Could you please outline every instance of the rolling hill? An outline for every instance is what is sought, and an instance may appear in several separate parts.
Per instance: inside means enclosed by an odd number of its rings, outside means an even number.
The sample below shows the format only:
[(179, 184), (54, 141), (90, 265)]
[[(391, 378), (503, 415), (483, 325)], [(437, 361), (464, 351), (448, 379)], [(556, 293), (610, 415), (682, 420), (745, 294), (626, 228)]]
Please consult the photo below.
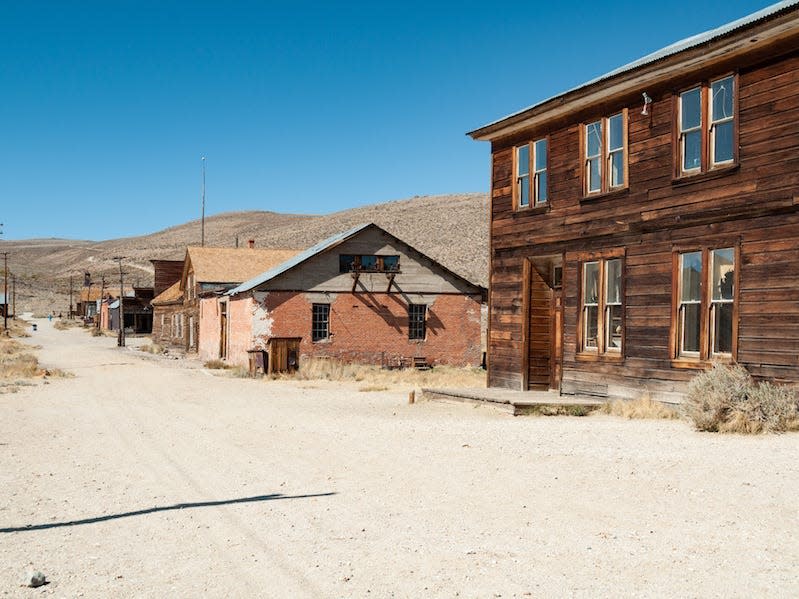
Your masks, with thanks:
[[(232, 212), (206, 217), (206, 247), (235, 247), (236, 239), (242, 247), (251, 238), (259, 248), (306, 248), (331, 235), (365, 222), (373, 222), (440, 262), (451, 270), (480, 285), (488, 285), (488, 195), (481, 192), (449, 195), (424, 196), (364, 206), (324, 215), (301, 215), (259, 211)], [(147, 235), (102, 241), (39, 239), (0, 242), (0, 251), (9, 251), (9, 270), (17, 279), (17, 312), (55, 313), (68, 311), (70, 276), (76, 295), (82, 285), (84, 272), (90, 272), (93, 280), (98, 283), (103, 275), (110, 284), (118, 280), (119, 272), (114, 256), (124, 256), (123, 264), (126, 284), (151, 285), (153, 271), (150, 259), (182, 259), (187, 245), (200, 245), (200, 220), (195, 220)]]

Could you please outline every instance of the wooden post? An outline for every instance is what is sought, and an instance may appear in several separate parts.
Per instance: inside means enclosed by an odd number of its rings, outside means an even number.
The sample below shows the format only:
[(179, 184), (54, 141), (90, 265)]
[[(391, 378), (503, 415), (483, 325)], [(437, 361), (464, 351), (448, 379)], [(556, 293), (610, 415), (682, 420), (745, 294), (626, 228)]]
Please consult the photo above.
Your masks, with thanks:
[(415, 390), (411, 390), (409, 393), (408, 399), (408, 403), (410, 404), (414, 404), (415, 402)]

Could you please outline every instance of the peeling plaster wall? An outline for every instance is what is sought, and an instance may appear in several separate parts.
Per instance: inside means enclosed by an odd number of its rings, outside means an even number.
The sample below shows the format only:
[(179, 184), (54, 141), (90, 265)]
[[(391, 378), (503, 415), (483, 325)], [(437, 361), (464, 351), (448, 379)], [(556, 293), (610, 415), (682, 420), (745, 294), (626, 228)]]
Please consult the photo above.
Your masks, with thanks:
[(268, 292), (254, 292), (251, 304), (251, 332), (252, 348), (257, 349), (265, 350), (267, 341), (272, 334), (274, 319), (267, 308), (267, 304)]

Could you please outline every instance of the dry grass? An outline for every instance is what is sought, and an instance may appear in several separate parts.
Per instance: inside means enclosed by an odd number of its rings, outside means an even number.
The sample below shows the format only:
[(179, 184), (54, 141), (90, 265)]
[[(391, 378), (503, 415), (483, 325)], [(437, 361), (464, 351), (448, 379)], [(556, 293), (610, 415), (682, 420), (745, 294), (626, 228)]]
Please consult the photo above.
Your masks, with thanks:
[(143, 352), (157, 355), (165, 353), (164, 348), (160, 345), (156, 343), (146, 344), (139, 347), (139, 350)]
[(208, 369), (219, 370), (226, 370), (231, 367), (225, 362), (216, 358), (215, 360), (211, 360), (204, 363), (204, 367)]
[(684, 413), (695, 425), (698, 430), (713, 432), (755, 434), (772, 432), (799, 431), (799, 400), (794, 390), (766, 382), (756, 383), (745, 369), (738, 365), (728, 366), (715, 363), (711, 370), (700, 373), (691, 381), (683, 408)]
[(363, 382), (362, 390), (387, 390), (392, 387), (485, 387), (486, 383), (485, 371), (478, 368), (459, 368), (447, 366), (437, 366), (428, 370), (418, 370), (411, 368), (399, 370), (386, 370), (374, 365), (353, 364), (327, 359), (311, 358), (302, 360), (299, 369), (292, 375), (282, 374), (278, 375), (274, 378), (287, 378), (297, 380), (319, 380)]
[(597, 411), (606, 414), (631, 419), (676, 419), (681, 416), (677, 409), (661, 402), (655, 401), (646, 396), (633, 400), (614, 400), (606, 403)]
[(29, 352), (32, 348), (8, 337), (0, 336), (0, 393), (10, 392), (15, 393), (25, 380), (43, 375), (44, 373), (40, 368), (36, 357)]
[(59, 319), (54, 322), (53, 327), (57, 330), (65, 330), (79, 326), (82, 327), (83, 325), (82, 321), (77, 320), (73, 320)]

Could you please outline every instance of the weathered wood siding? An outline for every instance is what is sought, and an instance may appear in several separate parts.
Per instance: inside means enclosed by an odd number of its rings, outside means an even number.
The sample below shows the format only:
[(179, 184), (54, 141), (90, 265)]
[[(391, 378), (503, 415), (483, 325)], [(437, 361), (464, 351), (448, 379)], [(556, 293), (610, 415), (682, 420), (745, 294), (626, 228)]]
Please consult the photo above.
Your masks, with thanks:
[[(700, 239), (703, 245), (736, 243), (740, 247), (738, 359), (755, 375), (799, 383), (799, 53), (795, 52), (757, 64), (719, 64), (709, 70), (683, 73), (678, 78), (632, 94), (623, 104), (600, 106), (561, 122), (493, 143), (489, 358), (489, 385), (520, 388), (525, 365), (523, 281), (525, 259), (539, 255), (564, 254), (563, 285), (563, 391), (582, 390), (586, 384), (615, 395), (632, 395), (645, 388), (663, 396), (680, 393), (694, 371), (672, 367), (669, 344), (672, 307), (672, 262), (674, 249)], [(732, 68), (738, 70), (739, 156), (737, 168), (678, 180), (674, 178), (675, 101), (677, 89), (729, 73)], [(577, 359), (579, 299), (577, 295), (580, 252), (623, 248), (625, 252), (625, 348), (622, 362), (582, 362)], [(580, 123), (615, 113), (628, 107), (629, 188), (589, 200), (583, 199)], [(512, 153), (514, 145), (549, 135), (550, 201), (548, 211), (514, 211), (512, 205)], [(640, 97), (644, 90), (655, 100), (646, 116), (641, 114)]]
[[(475, 293), (475, 287), (448, 273), (434, 263), (406, 245), (395, 241), (389, 236), (376, 229), (366, 229), (353, 238), (344, 242), (330, 250), (312, 257), (299, 268), (280, 276), (268, 285), (269, 290), (324, 292), (348, 292), (352, 290), (353, 280), (351, 273), (339, 273), (339, 255), (399, 255), (400, 273), (395, 276), (392, 292), (425, 293)], [(363, 292), (387, 292), (388, 280), (385, 273), (365, 273), (359, 276), (357, 290)]]

